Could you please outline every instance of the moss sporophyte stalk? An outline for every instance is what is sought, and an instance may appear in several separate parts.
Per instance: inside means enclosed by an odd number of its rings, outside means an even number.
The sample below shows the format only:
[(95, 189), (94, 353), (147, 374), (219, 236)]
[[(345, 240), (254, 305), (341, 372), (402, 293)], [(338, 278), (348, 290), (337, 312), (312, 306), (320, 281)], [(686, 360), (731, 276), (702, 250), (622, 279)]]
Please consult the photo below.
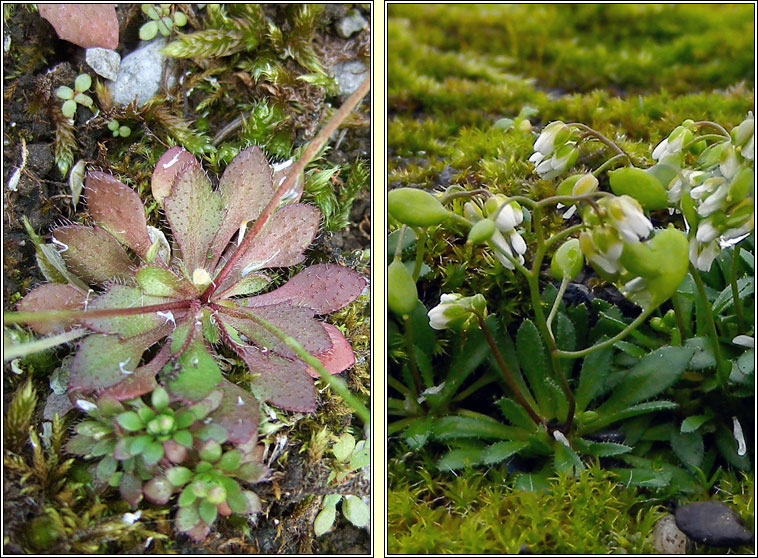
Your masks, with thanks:
[[(366, 406), (336, 375), (356, 362), (351, 346), (338, 328), (316, 318), (344, 308), (361, 294), (368, 283), (360, 273), (342, 265), (323, 263), (304, 268), (279, 287), (261, 294), (274, 279), (266, 270), (300, 264), (320, 225), (319, 209), (301, 202), (303, 169), (370, 89), (367, 80), (332, 117), (293, 164), (272, 169), (260, 147), (243, 149), (226, 168), (215, 192), (196, 157), (178, 146), (168, 149), (157, 161), (151, 180), (152, 196), (165, 212), (173, 245), (161, 230), (148, 226), (139, 194), (108, 173), (89, 170), (84, 185), (88, 211), (95, 226), (67, 225), (54, 229), (48, 246), (35, 237), (38, 263), (50, 282), (33, 289), (18, 303), (19, 312), (5, 313), (4, 324), (27, 324), (48, 338), (7, 348), (6, 356), (20, 357), (39, 349), (78, 339), (76, 351), (68, 366), (67, 393), (72, 405), (89, 414), (67, 446), (69, 452), (100, 460), (95, 470), (98, 482), (118, 486), (124, 499), (134, 507), (143, 497), (162, 504), (181, 489), (176, 527), (196, 540), (204, 539), (218, 515), (259, 513), (261, 507), (255, 492), (242, 489), (235, 478), (252, 484), (267, 478), (257, 431), (262, 400), (286, 410), (308, 413), (315, 411), (318, 400), (313, 378), (322, 378), (366, 424), (371, 420)], [(215, 355), (218, 345), (224, 344), (245, 366), (252, 393), (224, 378)]]
[[(552, 457), (552, 468), (566, 473), (586, 468), (580, 456), (617, 457), (643, 472), (650, 464), (632, 455), (634, 437), (627, 436), (628, 443), (593, 440), (592, 435), (611, 425), (638, 424), (655, 412), (679, 409), (681, 401), (659, 398), (694, 366), (713, 370), (705, 391), (719, 390), (727, 398), (743, 391), (743, 383), (735, 373), (739, 365), (725, 357), (736, 353), (717, 331), (729, 328), (730, 338), (753, 331), (741, 316), (739, 245), (753, 231), (753, 113), (729, 132), (715, 122), (686, 120), (652, 151), (653, 165), (646, 168), (609, 138), (583, 123), (550, 122), (536, 138), (531, 163), (542, 180), (558, 180), (576, 164), (581, 150), (598, 147), (608, 153), (593, 171), (575, 174), (559, 182), (552, 194), (540, 199), (451, 186), (442, 194), (410, 188), (390, 190), (388, 204), (391, 225), (397, 228), (394, 259), (389, 269), (390, 309), (401, 322), (405, 363), (401, 377), (390, 377), (389, 385), (402, 399), (391, 398), (389, 410), (400, 419), (390, 424), (390, 433), (400, 433), (410, 448), (421, 448), (429, 438), (447, 442), (452, 449), (437, 462), (441, 470), (501, 462), (515, 455)], [(472, 262), (493, 257), (503, 268), (505, 281), (525, 280), (533, 314), (524, 319), (512, 340), (502, 317), (488, 312), (489, 296), (466, 289), (444, 291), (437, 306), (424, 308), (415, 284), (420, 278), (430, 237), (453, 244), (456, 237), (467, 239), (465, 251)], [(563, 299), (586, 265), (640, 309), (628, 320), (617, 311), (604, 310), (592, 331), (586, 306), (568, 307)], [(729, 249), (731, 262), (718, 310), (733, 306), (734, 316), (715, 316), (702, 278), (723, 249)], [(498, 403), (506, 423), (460, 406), (467, 395), (488, 384), (503, 381), (504, 396)], [(455, 331), (448, 375), (435, 372), (429, 345), (435, 330)], [(687, 467), (701, 467), (702, 453), (686, 452), (684, 443), (702, 444), (702, 434), (689, 431), (683, 439), (672, 433), (670, 446)], [(731, 463), (741, 463), (734, 456), (744, 447), (735, 427), (731, 436), (720, 441), (722, 456)], [(562, 211), (566, 225), (556, 231), (545, 226), (554, 208)], [(543, 263), (551, 255), (550, 273), (559, 283), (558, 288), (542, 283)], [(669, 209), (670, 221), (656, 228), (649, 212)], [(490, 355), (488, 372), (478, 379), (472, 374)], [(403, 264), (403, 255), (415, 246), (415, 261)], [(708, 351), (709, 363), (700, 365), (699, 350)], [(651, 337), (648, 327), (667, 334), (665, 339)], [(717, 428), (729, 430), (729, 417), (724, 417)], [(663, 305), (667, 322), (653, 315)], [(701, 337), (692, 338), (694, 317)], [(625, 360), (613, 355), (620, 348), (627, 354)], [(685, 311), (681, 292), (689, 293)]]

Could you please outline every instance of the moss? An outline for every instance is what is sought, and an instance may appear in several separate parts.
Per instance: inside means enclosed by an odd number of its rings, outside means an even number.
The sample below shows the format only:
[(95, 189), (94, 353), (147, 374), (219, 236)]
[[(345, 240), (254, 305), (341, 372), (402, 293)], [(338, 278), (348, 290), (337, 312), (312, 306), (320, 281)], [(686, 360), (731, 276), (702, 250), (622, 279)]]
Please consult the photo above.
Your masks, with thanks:
[(468, 469), (453, 479), (434, 478), (410, 479), (400, 471), (400, 462), (396, 460), (390, 470), (390, 488), (388, 498), (388, 548), (390, 553), (405, 554), (516, 554), (525, 544), (534, 554), (653, 553), (651, 530), (664, 511), (659, 504), (644, 500), (638, 490), (618, 485), (609, 474), (598, 467), (589, 468), (576, 479), (561, 475), (550, 480), (547, 489), (537, 492), (514, 490), (506, 485), (509, 475), (502, 470), (492, 470), (486, 476)]

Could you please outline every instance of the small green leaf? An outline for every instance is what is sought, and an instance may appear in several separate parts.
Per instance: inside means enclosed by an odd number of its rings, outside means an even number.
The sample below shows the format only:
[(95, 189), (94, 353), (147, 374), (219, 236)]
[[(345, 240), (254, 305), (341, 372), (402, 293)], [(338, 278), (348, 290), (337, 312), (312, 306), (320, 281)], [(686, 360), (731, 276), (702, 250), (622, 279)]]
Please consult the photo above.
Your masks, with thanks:
[(334, 444), (332, 448), (332, 451), (335, 457), (339, 461), (347, 461), (352, 453), (356, 443), (354, 437), (347, 432), (340, 437), (339, 441)]
[(92, 449), (91, 452), (94, 457), (97, 457), (109, 454), (112, 454), (115, 447), (116, 441), (110, 438), (100, 440)]
[(678, 432), (672, 428), (671, 439), (671, 446), (674, 452), (677, 456), (688, 469), (692, 470), (701, 466), (705, 452), (702, 436), (699, 432), (684, 433)]
[(202, 441), (205, 441), (213, 439), (220, 443), (224, 443), (228, 439), (228, 434), (226, 429), (219, 425), (211, 422), (210, 424), (204, 425), (194, 432), (194, 436)]
[(144, 423), (137, 413), (133, 411), (127, 411), (120, 414), (115, 418), (117, 422), (121, 427), (130, 432), (135, 432), (144, 429)]
[(99, 463), (96, 468), (95, 472), (95, 476), (98, 481), (103, 483), (108, 481), (115, 472), (117, 467), (117, 461), (113, 457), (109, 456), (105, 456)]
[(177, 513), (175, 518), (177, 529), (181, 532), (186, 532), (191, 530), (196, 525), (200, 518), (198, 513), (197, 506), (188, 504), (187, 506), (182, 506)]
[(63, 104), (61, 109), (64, 116), (68, 118), (73, 118), (76, 113), (77, 106), (76, 102), (72, 99), (66, 100)]
[(152, 439), (151, 435), (146, 434), (132, 438), (129, 450), (133, 456), (141, 454), (144, 450), (147, 445)]
[(688, 417), (682, 421), (680, 432), (685, 434), (694, 432), (698, 430), (702, 425), (709, 421), (713, 417), (710, 415), (694, 415), (689, 417)]
[(573, 476), (577, 476), (579, 472), (586, 468), (578, 455), (573, 449), (564, 445), (563, 443), (557, 442), (554, 448), (554, 466), (556, 471), (565, 473)]
[(181, 466), (176, 466), (166, 470), (165, 475), (170, 483), (175, 486), (182, 486), (190, 481), (193, 476), (193, 472), (188, 468)]
[(233, 513), (240, 514), (245, 514), (247, 511), (247, 499), (242, 491), (238, 493), (228, 496), (226, 501), (229, 507)]
[(517, 439), (525, 440), (528, 435), (521, 429), (505, 425), (493, 419), (449, 416), (436, 419), (433, 426), (433, 435), (440, 440), (445, 440), (457, 438), (498, 439), (510, 440)]
[(221, 457), (217, 464), (218, 468), (224, 471), (230, 472), (235, 471), (239, 468), (242, 456), (240, 450), (231, 450), (224, 453)]
[(87, 91), (91, 87), (92, 81), (91, 77), (87, 74), (80, 74), (75, 80), (75, 90), (80, 93)]
[(218, 510), (216, 505), (212, 504), (206, 500), (202, 500), (199, 504), (198, 509), (200, 518), (208, 525), (212, 525), (216, 519)]
[(178, 500), (178, 504), (181, 508), (185, 508), (192, 505), (196, 501), (197, 497), (193, 489), (192, 490), (192, 485), (187, 485), (182, 491), (180, 495)]
[(222, 449), (220, 443), (217, 441), (212, 439), (207, 441), (199, 451), (200, 458), (206, 461), (211, 462), (216, 462), (221, 457)]
[(518, 453), (522, 449), (529, 445), (528, 442), (518, 441), (520, 442), (507, 441), (503, 441), (491, 445), (484, 449), (481, 454), (481, 463), (487, 465), (499, 463)]
[(155, 465), (164, 455), (164, 451), (161, 443), (153, 441), (146, 444), (145, 448), (142, 453), (142, 459), (145, 464), (149, 466)]
[(514, 489), (517, 490), (532, 492), (538, 492), (550, 489), (550, 484), (544, 475), (537, 473), (532, 473), (528, 474), (522, 474), (517, 477), (514, 483)]
[(171, 391), (183, 399), (198, 401), (207, 395), (218, 385), (222, 378), (221, 371), (211, 355), (207, 351), (201, 339), (195, 339), (178, 359), (181, 369), (177, 378), (169, 384)]
[(64, 100), (72, 100), (74, 96), (74, 91), (69, 87), (65, 86), (61, 86), (56, 88), (54, 92), (56, 96)]
[(419, 449), (425, 445), (432, 431), (433, 417), (422, 417), (417, 419), (403, 432), (403, 437), (410, 449)]
[(362, 499), (353, 495), (346, 495), (342, 505), (342, 511), (345, 517), (356, 527), (363, 527), (367, 525), (370, 519), (370, 511), (368, 507)]
[[(584, 411), (592, 400), (603, 388), (606, 378), (612, 367), (612, 349), (608, 347), (589, 354), (583, 360), (578, 386), (575, 393), (576, 409), (577, 412)], [(599, 341), (603, 341), (606, 337), (602, 337)]]
[(139, 32), (139, 37), (141, 40), (148, 41), (154, 38), (158, 32), (158, 26), (156, 21), (150, 21), (141, 26)]
[(528, 381), (537, 403), (541, 415), (547, 419), (556, 418), (557, 410), (550, 391), (545, 382), (550, 373), (550, 369), (544, 347), (537, 328), (531, 320), (525, 320), (518, 330), (516, 338), (516, 348), (520, 365)]
[(613, 392), (607, 401), (597, 409), (598, 413), (606, 415), (616, 412), (658, 395), (674, 383), (685, 370), (694, 352), (692, 348), (680, 347), (663, 347), (650, 353), (644, 357), (624, 375), (620, 383), (614, 388)]
[(450, 451), (441, 458), (437, 464), (438, 469), (442, 471), (451, 471), (469, 466), (473, 466), (479, 464), (482, 450), (479, 448), (462, 448)]
[(176, 415), (176, 427), (179, 429), (184, 429), (190, 426), (196, 421), (196, 417), (193, 411), (189, 410), (185, 410)]
[(191, 448), (193, 444), (193, 439), (192, 435), (189, 431), (185, 430), (177, 430), (173, 435), (173, 440), (177, 443), (187, 448)]
[(328, 506), (319, 512), (314, 521), (314, 531), (316, 536), (318, 537), (329, 531), (333, 525), (336, 517), (336, 508), (332, 506)]
[(137, 410), (137, 414), (143, 423), (143, 424), (147, 424), (154, 419), (156, 416), (155, 412), (150, 408), (145, 406), (141, 407)]
[(162, 411), (168, 407), (169, 401), (169, 396), (167, 392), (163, 387), (160, 386), (155, 389), (151, 395), (151, 402), (154, 409), (158, 411)]

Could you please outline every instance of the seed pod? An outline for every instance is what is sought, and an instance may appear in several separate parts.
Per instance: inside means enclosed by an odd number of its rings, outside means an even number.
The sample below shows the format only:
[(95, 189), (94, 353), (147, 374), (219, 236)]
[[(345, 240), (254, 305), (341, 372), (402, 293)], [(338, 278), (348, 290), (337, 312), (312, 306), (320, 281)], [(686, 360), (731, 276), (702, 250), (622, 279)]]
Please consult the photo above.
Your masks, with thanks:
[(555, 253), (551, 262), (550, 271), (552, 276), (556, 279), (560, 279), (567, 277), (573, 280), (581, 271), (584, 264), (584, 259), (579, 239), (573, 238), (565, 242)]
[(610, 182), (611, 190), (618, 196), (626, 194), (637, 200), (644, 209), (649, 210), (662, 209), (668, 207), (668, 201), (666, 191), (658, 178), (642, 169), (631, 167), (625, 167), (608, 173)]
[(398, 188), (388, 193), (388, 212), (401, 223), (413, 226), (431, 226), (439, 224), (448, 218), (449, 213), (433, 195), (426, 191), (414, 188)]
[(402, 262), (398, 260), (394, 260), (389, 266), (388, 271), (388, 308), (394, 313), (401, 316), (408, 314), (414, 309), (418, 300), (418, 294), (416, 284), (411, 274)]
[(468, 242), (472, 244), (478, 244), (489, 240), (495, 230), (495, 223), (490, 219), (482, 219), (473, 225), (468, 235)]

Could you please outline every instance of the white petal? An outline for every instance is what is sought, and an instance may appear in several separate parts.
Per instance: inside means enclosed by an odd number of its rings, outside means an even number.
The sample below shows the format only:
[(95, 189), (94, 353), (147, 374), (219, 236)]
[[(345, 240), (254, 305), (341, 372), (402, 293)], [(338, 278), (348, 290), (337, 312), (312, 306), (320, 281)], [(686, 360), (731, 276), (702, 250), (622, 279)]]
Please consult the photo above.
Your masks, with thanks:
[(522, 255), (527, 251), (527, 246), (524, 240), (519, 233), (518, 234), (515, 230), (510, 233), (509, 237), (510, 243), (514, 251), (520, 255)]

